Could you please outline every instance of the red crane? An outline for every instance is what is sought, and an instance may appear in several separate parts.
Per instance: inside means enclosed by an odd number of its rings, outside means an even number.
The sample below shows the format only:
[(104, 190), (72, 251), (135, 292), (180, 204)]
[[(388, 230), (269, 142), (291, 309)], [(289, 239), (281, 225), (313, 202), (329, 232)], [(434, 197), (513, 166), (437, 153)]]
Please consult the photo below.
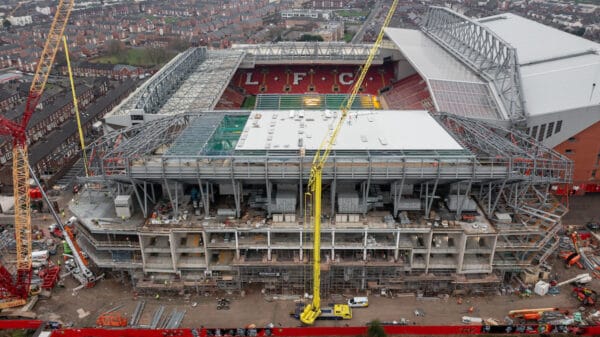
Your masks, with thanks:
[(31, 277), (31, 253), (32, 249), (31, 238), (31, 219), (30, 215), (29, 174), (27, 128), (30, 119), (41, 98), (65, 29), (69, 17), (74, 4), (74, 0), (59, 0), (54, 18), (32, 81), (24, 113), (20, 122), (10, 120), (0, 115), (0, 135), (11, 136), (13, 143), (12, 155), (13, 171), (13, 183), (15, 222), (16, 254), (16, 275), (15, 279), (4, 266), (0, 266), (0, 309), (17, 306), (25, 304), (28, 297)]

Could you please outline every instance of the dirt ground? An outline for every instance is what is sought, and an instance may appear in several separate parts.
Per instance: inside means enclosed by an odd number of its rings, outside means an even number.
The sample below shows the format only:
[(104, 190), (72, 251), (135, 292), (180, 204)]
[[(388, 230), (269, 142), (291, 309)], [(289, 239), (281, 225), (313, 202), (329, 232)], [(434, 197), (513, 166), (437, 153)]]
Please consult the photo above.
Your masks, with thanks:
[[(288, 315), (296, 305), (292, 300), (268, 302), (258, 290), (247, 293), (244, 297), (230, 296), (231, 306), (229, 311), (216, 310), (216, 297), (191, 297), (187, 302), (182, 296), (170, 297), (163, 295), (158, 299), (151, 297), (135, 298), (130, 287), (124, 286), (113, 279), (102, 280), (93, 289), (84, 289), (73, 295), (71, 289), (77, 285), (71, 277), (66, 277), (65, 288), (56, 288), (49, 299), (40, 300), (34, 310), (42, 320), (58, 320), (78, 326), (94, 326), (97, 318), (100, 314), (117, 306), (123, 306), (117, 311), (129, 319), (139, 300), (147, 301), (139, 325), (149, 325), (155, 310), (161, 305), (165, 306), (165, 314), (170, 314), (174, 308), (187, 311), (181, 327), (240, 327), (253, 323), (260, 327), (270, 323), (283, 326), (296, 326), (300, 323)], [(573, 311), (579, 307), (579, 302), (570, 295), (570, 286), (563, 286), (561, 294), (541, 297), (536, 295), (522, 299), (515, 295), (498, 296), (494, 294), (482, 297), (464, 297), (462, 304), (457, 304), (457, 298), (417, 300), (414, 296), (406, 297), (387, 298), (370, 295), (370, 307), (353, 310), (354, 319), (350, 321), (319, 321), (318, 326), (362, 325), (374, 319), (385, 321), (399, 320), (403, 318), (420, 325), (459, 324), (462, 316), (466, 315), (503, 320), (509, 310), (529, 308), (556, 307)], [(565, 220), (566, 224), (583, 224), (591, 219), (598, 220), (600, 200), (600, 196), (573, 197), (570, 204), (572, 211)], [(553, 265), (553, 273), (559, 274), (559, 279), (564, 280), (584, 271), (577, 269), (565, 269), (562, 261), (551, 261)], [(600, 292), (600, 281), (594, 278), (590, 287)], [(82, 309), (90, 314), (82, 318), (78, 317), (77, 309)], [(419, 309), (424, 312), (424, 317), (415, 317), (414, 309)], [(474, 307), (474, 313), (467, 313), (469, 307)], [(330, 303), (329, 299), (324, 299), (322, 303)]]

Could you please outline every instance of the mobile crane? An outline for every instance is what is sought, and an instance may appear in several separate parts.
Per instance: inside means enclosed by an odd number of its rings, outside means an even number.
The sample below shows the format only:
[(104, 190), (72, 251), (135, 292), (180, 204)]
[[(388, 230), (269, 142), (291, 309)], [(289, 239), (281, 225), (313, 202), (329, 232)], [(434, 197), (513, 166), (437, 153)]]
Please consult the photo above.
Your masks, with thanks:
[(28, 124), (41, 98), (43, 92), (70, 15), (74, 5), (74, 0), (59, 0), (54, 18), (33, 78), (22, 119), (19, 123), (0, 116), (0, 135), (11, 136), (13, 141), (12, 158), (13, 192), (14, 196), (16, 259), (16, 274), (15, 279), (4, 266), (0, 266), (0, 309), (19, 306), (25, 304), (29, 295), (32, 269), (32, 263), (31, 254), (32, 250), (31, 233), (31, 203), (29, 191), (29, 172), (27, 130)]
[[(80, 286), (74, 289), (77, 290), (83, 288), (90, 288), (95, 285), (96, 281), (104, 277), (104, 274), (96, 277), (88, 267), (89, 263), (75, 240), (72, 230), (68, 227), (64, 225), (52, 205), (44, 189), (40, 188), (41, 193), (44, 200), (47, 204), (56, 223), (57, 227), (61, 231), (63, 238), (71, 249), (72, 253), (72, 262), (67, 261), (66, 267), (71, 275), (80, 283)], [(32, 168), (29, 168), (31, 177), (39, 187), (41, 185)]]
[(332, 307), (321, 307), (320, 288), (320, 236), (321, 214), (322, 176), (322, 171), (335, 142), (370, 67), (376, 54), (380, 48), (383, 38), (384, 30), (389, 24), (397, 6), (398, 0), (394, 0), (388, 12), (377, 39), (373, 45), (366, 61), (358, 78), (354, 84), (353, 88), (345, 104), (341, 109), (341, 116), (332, 132), (324, 138), (315, 154), (313, 158), (306, 196), (312, 199), (313, 207), (313, 217), (314, 221), (313, 230), (314, 235), (313, 240), (313, 293), (312, 302), (306, 305), (299, 315), (301, 322), (308, 325), (312, 325), (316, 319), (352, 319), (352, 312), (348, 304), (336, 304)]

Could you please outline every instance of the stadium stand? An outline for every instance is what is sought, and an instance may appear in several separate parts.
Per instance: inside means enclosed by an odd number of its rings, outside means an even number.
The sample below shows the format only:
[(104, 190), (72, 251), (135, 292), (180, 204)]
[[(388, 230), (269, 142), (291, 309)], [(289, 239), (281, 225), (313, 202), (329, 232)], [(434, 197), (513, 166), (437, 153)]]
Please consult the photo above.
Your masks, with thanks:
[(414, 74), (403, 79), (393, 84), (391, 89), (383, 94), (382, 95), (389, 108), (396, 109), (419, 109), (432, 110), (433, 106), (426, 82), (419, 74)]
[[(260, 94), (293, 94), (316, 93), (325, 94), (348, 93), (351, 89), (355, 78), (360, 70), (358, 66), (293, 65), (295, 66), (268, 66), (251, 69), (238, 70), (234, 77), (232, 83), (244, 89), (249, 94), (255, 95)], [(393, 64), (388, 64), (380, 66), (373, 66), (368, 72), (361, 92), (366, 94), (377, 95), (382, 88), (391, 85), (394, 75)]]
[(214, 109), (221, 110), (229, 110), (233, 109), (240, 108), (244, 102), (245, 96), (237, 90), (231, 86), (228, 86), (225, 90), (219, 101)]

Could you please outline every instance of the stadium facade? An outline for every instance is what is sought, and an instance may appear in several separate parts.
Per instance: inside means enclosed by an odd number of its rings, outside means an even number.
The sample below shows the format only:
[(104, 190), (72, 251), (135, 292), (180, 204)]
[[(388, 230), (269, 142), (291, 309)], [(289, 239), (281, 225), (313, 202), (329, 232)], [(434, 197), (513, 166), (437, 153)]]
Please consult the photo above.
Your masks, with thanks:
[[(311, 229), (310, 200), (304, 195), (314, 153), (339, 116), (338, 110), (371, 46), (333, 43), (287, 43), (269, 45), (237, 46), (230, 50), (215, 51), (196, 48), (179, 55), (105, 118), (107, 133), (93, 144), (90, 154), (93, 176), (79, 179), (87, 186), (69, 206), (79, 220), (77, 240), (98, 267), (119, 273), (139, 291), (176, 291), (209, 292), (257, 286), (271, 293), (303, 293), (310, 289)], [(445, 9), (432, 8), (421, 31), (388, 28), (390, 40), (379, 52), (324, 170), (324, 215), (322, 233), (323, 291), (327, 294), (357, 291), (477, 292), (496, 288), (503, 280), (531, 266), (543, 264), (560, 244), (557, 236), (566, 207), (549, 192), (572, 183), (574, 166), (570, 159), (528, 135), (541, 114), (530, 114), (530, 95), (535, 95), (526, 76), (520, 72), (520, 53), (493, 30), (491, 18), (473, 21)], [(545, 140), (560, 143), (558, 131)], [(562, 133), (574, 129), (563, 120)], [(241, 108), (250, 99), (251, 109)]]

